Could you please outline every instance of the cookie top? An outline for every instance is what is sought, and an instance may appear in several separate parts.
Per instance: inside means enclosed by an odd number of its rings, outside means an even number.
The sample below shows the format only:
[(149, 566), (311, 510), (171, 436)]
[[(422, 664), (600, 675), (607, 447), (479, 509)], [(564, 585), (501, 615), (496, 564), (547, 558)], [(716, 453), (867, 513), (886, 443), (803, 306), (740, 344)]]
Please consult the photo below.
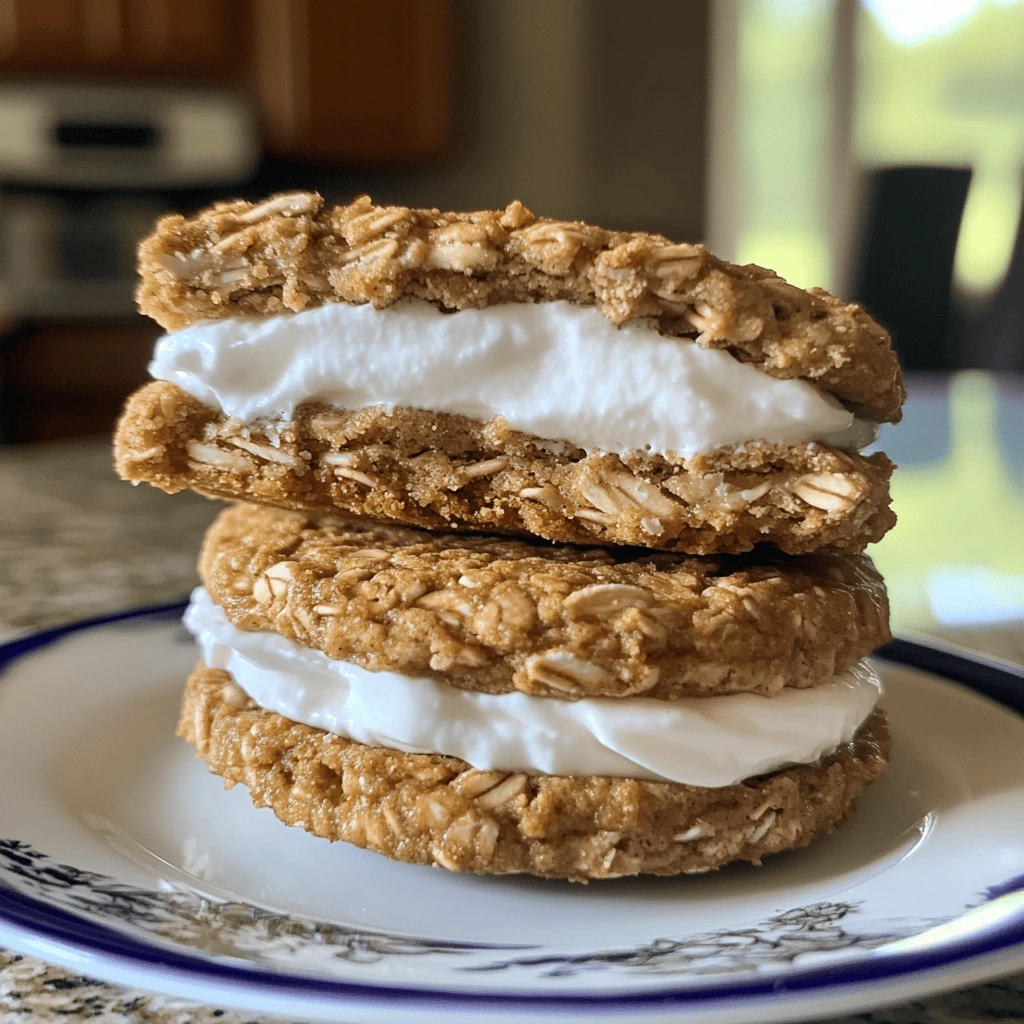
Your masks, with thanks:
[(887, 332), (856, 305), (845, 303), (820, 289), (801, 290), (760, 266), (734, 266), (711, 255), (702, 245), (676, 244), (657, 234), (610, 231), (590, 224), (538, 218), (516, 200), (503, 210), (459, 213), (376, 206), (364, 196), (347, 205), (325, 208), (319, 194), (299, 192), (278, 195), (256, 205), (243, 201), (220, 203), (192, 217), (165, 216), (139, 248), (139, 309), (170, 330), (212, 317), (277, 315), (335, 301), (386, 307), (406, 295), (424, 299), (448, 310), (560, 299), (597, 307), (615, 325), (644, 317), (663, 334), (721, 349), (777, 378), (806, 378), (864, 418), (897, 422), (905, 395), (899, 366)]
[(240, 504), (223, 512), (208, 531), (198, 566), (205, 586), (233, 624), (243, 629), (271, 631), (368, 669), (439, 678), (461, 688), (494, 693), (517, 691), (559, 698), (645, 696), (667, 699), (685, 695), (749, 692), (773, 695), (786, 686), (811, 687), (840, 674), (889, 638), (887, 601), (882, 580), (867, 557), (842, 555), (693, 557), (629, 549), (590, 549), (464, 534), (434, 533), (375, 523), (324, 519), (304, 514)]

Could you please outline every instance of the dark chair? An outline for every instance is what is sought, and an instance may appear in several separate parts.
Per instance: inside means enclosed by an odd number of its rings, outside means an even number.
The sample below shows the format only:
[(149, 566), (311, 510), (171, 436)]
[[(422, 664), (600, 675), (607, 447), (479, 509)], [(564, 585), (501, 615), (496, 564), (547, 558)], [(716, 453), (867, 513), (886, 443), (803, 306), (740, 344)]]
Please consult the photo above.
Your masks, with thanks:
[(911, 370), (949, 370), (959, 365), (958, 329), (951, 315), (951, 281), (956, 243), (971, 176), (970, 169), (935, 167), (893, 167), (870, 172), (863, 214), (862, 243), (853, 260), (852, 299), (861, 303), (890, 330), (904, 368)]
[(972, 321), (971, 330), (975, 342), (971, 345), (972, 365), (996, 371), (1013, 371), (1024, 372), (1024, 216), (1018, 224), (1015, 246), (1005, 278), (987, 306)]

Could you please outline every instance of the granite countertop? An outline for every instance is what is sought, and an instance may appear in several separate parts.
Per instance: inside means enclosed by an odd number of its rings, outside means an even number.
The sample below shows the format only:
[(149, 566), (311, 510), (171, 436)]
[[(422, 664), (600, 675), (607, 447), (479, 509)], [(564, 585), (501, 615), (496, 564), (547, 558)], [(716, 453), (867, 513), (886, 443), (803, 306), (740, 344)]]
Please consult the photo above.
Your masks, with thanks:
[[(115, 479), (106, 441), (0, 448), (0, 637), (136, 605), (182, 597), (196, 582), (194, 562), (203, 531), (219, 506), (187, 492), (171, 498), (148, 487), (134, 488)], [(113, 986), (0, 949), (0, 1024), (88, 1019), (129, 1024), (240, 1023), (254, 1019), (236, 1013)], [(1024, 975), (939, 997), (914, 1002), (844, 1020), (893, 1024), (958, 1024), (962, 1022), (1024, 1020)], [(1018, 627), (975, 628), (946, 636), (950, 639), (1024, 664), (1024, 631)]]

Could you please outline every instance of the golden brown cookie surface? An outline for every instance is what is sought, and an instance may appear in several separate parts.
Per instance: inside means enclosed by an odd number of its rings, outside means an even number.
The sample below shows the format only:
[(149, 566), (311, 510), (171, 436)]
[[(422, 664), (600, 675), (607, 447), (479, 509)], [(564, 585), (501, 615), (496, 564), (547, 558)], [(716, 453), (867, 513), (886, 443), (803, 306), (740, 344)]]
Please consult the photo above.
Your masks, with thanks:
[(260, 709), (235, 685), (228, 673), (199, 665), (187, 683), (178, 731), (227, 785), (245, 784), (256, 805), (270, 807), (282, 821), (328, 839), (346, 841), (398, 860), (484, 874), (523, 872), (578, 881), (638, 874), (704, 873), (736, 860), (759, 863), (764, 856), (804, 846), (848, 819), (863, 788), (882, 774), (888, 758), (889, 738), (883, 714), (875, 712), (851, 743), (814, 765), (797, 766), (719, 789), (605, 777), (560, 777), (474, 770), (459, 758), (405, 753), (346, 740)]
[(514, 691), (565, 698), (641, 695), (658, 698), (738, 692), (777, 693), (785, 686), (808, 687), (829, 681), (889, 639), (885, 586), (868, 558), (860, 556), (701, 558), (618, 549), (583, 549), (464, 534), (429, 533), (367, 522), (340, 522), (255, 506), (237, 506), (223, 512), (208, 531), (198, 567), (205, 586), (232, 623), (245, 630), (277, 632), (300, 644), (371, 670), (435, 678), (464, 689), (498, 693)]
[(163, 217), (139, 249), (139, 309), (170, 330), (211, 317), (275, 315), (336, 301), (384, 307), (408, 295), (454, 310), (511, 302), (565, 300), (598, 307), (613, 324), (647, 317), (663, 334), (726, 350), (778, 379), (806, 378), (866, 419), (897, 421), (905, 394), (900, 371), (888, 334), (857, 305), (847, 304), (819, 289), (801, 290), (761, 267), (732, 265), (711, 255), (702, 245), (676, 244), (659, 235), (611, 231), (588, 224), (538, 218), (516, 201), (503, 210), (459, 213), (376, 206), (365, 196), (346, 206), (325, 208), (319, 194), (295, 192), (254, 204), (241, 201), (220, 203), (188, 219), (178, 215)]
[(463, 529), (541, 538), (575, 544), (629, 545), (699, 554), (745, 551), (767, 542), (793, 555), (820, 550), (858, 552), (882, 537), (896, 520), (890, 508), (888, 482), (893, 466), (882, 453), (866, 457), (816, 444), (784, 445), (756, 441), (685, 459), (645, 454), (592, 456), (566, 443), (545, 441), (511, 430), (501, 419), (484, 423), (459, 415), (374, 407), (348, 413), (310, 402), (299, 407), (291, 424), (277, 424), (271, 435), (261, 425), (244, 426), (204, 406), (171, 383), (153, 381), (130, 398), (115, 435), (116, 466), (123, 479), (147, 482), (172, 493), (188, 487), (212, 496), (329, 514), (365, 515), (429, 529)]

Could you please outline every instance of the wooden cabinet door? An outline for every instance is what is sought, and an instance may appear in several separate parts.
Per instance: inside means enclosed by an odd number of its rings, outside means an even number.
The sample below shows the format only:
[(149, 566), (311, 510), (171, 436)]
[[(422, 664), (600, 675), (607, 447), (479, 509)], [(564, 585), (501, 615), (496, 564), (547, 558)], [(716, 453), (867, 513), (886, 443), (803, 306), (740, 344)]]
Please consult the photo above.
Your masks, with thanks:
[(268, 150), (289, 159), (347, 163), (418, 162), (441, 156), (450, 137), (452, 16), (449, 0), (256, 0), (253, 59), (254, 85), (263, 111)]
[(33, 73), (57, 73), (66, 68), (72, 72), (88, 68), (99, 59), (110, 58), (109, 43), (101, 37), (107, 34), (98, 19), (89, 19), (88, 14), (96, 10), (100, 13), (109, 13), (78, 0), (7, 0), (0, 7), (0, 70)]
[(121, 77), (189, 80), (195, 84), (240, 80), (244, 75), (252, 18), (250, 5), (261, 0), (1, 0), (0, 5), (0, 72), (57, 75), (81, 75), (104, 78)]
[(245, 72), (252, 22), (251, 5), (262, 0), (124, 0), (124, 29), (129, 63), (139, 71), (184, 79), (191, 77), (199, 84), (240, 80)]

